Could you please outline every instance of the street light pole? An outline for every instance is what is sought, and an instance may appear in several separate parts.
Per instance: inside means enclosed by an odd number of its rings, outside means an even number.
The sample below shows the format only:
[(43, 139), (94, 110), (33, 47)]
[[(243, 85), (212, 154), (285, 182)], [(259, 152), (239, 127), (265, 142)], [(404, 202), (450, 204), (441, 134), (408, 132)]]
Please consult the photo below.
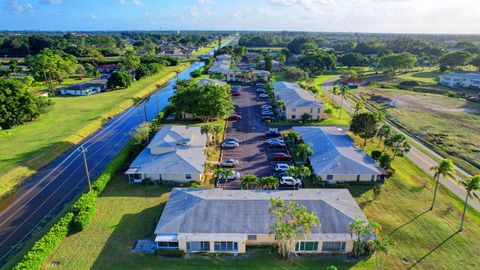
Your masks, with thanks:
[(87, 149), (85, 149), (83, 145), (81, 145), (79, 150), (82, 152), (84, 164), (85, 169), (88, 182), (89, 187), (89, 191), (91, 191), (92, 190), (91, 181), (89, 173), (87, 161), (86, 156)]

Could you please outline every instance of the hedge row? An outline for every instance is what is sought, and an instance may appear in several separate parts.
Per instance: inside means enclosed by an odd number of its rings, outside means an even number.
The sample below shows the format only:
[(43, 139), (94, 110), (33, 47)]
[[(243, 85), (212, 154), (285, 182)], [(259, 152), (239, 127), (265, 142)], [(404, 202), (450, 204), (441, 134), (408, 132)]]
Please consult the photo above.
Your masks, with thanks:
[(53, 249), (55, 249), (59, 242), (66, 237), (69, 231), (70, 225), (75, 215), (71, 212), (68, 212), (65, 216), (60, 219), (40, 240), (38, 240), (18, 264), (13, 268), (14, 270), (39, 269), (42, 265), (44, 261), (50, 254)]
[(78, 231), (85, 229), (94, 217), (96, 210), (96, 197), (102, 193), (106, 186), (120, 171), (130, 158), (130, 153), (132, 146), (129, 142), (121, 151), (108, 165), (103, 172), (92, 185), (92, 190), (80, 196), (75, 203), (72, 203), (71, 210), (54, 225), (52, 227), (47, 234), (37, 241), (22, 259), (14, 268), (16, 270), (27, 270), (40, 269), (44, 261), (58, 244), (62, 240), (67, 236), (71, 229)]

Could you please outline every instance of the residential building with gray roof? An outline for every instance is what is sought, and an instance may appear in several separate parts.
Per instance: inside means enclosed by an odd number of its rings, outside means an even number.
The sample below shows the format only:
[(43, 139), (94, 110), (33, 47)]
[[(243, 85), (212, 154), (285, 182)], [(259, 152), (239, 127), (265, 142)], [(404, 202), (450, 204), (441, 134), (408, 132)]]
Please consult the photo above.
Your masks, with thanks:
[(287, 120), (297, 120), (301, 119), (303, 114), (309, 114), (312, 120), (321, 120), (324, 108), (324, 105), (321, 101), (317, 100), (313, 93), (306, 90), (301, 87), (296, 83), (283, 81), (279, 81), (272, 84), (274, 91), (276, 97), (281, 100), (285, 103), (285, 108), (284, 115)]
[(267, 245), (272, 245), (276, 243), (275, 237), (270, 228), (274, 221), (269, 212), (272, 198), (287, 201), (294, 201), (306, 207), (319, 218), (321, 225), (313, 226), (310, 233), (304, 234), (304, 238), (297, 241), (296, 253), (347, 253), (352, 250), (354, 238), (350, 235), (349, 225), (357, 219), (367, 221), (367, 219), (347, 189), (304, 189), (292, 191), (282, 190), (235, 190), (175, 188), (171, 194), (155, 230), (156, 241), (160, 249), (178, 249), (188, 252), (215, 252), (246, 253), (246, 246)]
[(150, 179), (154, 181), (169, 181), (180, 182), (201, 181), (203, 177), (203, 173), (206, 160), (206, 156), (204, 152), (207, 140), (206, 135), (201, 133), (200, 128), (195, 126), (167, 125), (159, 130), (150, 143), (136, 158), (132, 163), (126, 172), (131, 182), (141, 182), (145, 179)]
[(352, 139), (348, 136), (343, 128), (331, 126), (319, 127), (305, 126), (293, 127), (293, 130), (297, 131), (306, 144), (311, 144), (313, 153), (309, 158), (310, 163), (314, 173), (327, 183), (356, 182), (360, 181), (365, 182), (383, 182), (386, 172), (376, 162), (361, 149), (356, 147)]

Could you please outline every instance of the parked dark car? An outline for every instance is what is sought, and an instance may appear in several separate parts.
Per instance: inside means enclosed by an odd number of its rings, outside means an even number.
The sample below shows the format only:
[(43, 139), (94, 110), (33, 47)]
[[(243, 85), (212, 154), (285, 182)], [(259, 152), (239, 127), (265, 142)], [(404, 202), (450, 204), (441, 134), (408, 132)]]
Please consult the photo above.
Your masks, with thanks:
[(267, 136), (265, 137), (279, 137), (281, 135), (277, 128), (271, 128), (267, 131), (266, 131), (265, 135)]
[(270, 149), (285, 149), (287, 148), (285, 144), (279, 143), (270, 143), (272, 144), (267, 144), (267, 147)]
[(275, 122), (276, 120), (276, 118), (271, 116), (263, 116), (261, 119), (262, 122)]
[(240, 96), (241, 95), (240, 91), (236, 90), (232, 90), (231, 93), (232, 96)]
[(239, 115), (237, 114), (233, 114), (227, 118), (229, 119), (227, 120), (240, 120), (243, 118)]
[(272, 155), (272, 159), (275, 161), (291, 161), (292, 159), (293, 158), (289, 155), (284, 153), (275, 153)]

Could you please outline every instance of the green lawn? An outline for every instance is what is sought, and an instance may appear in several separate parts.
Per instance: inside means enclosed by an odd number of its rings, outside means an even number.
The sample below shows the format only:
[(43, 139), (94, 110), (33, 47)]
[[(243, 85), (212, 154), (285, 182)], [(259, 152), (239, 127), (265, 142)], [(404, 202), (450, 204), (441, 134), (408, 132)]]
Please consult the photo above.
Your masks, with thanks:
[[(382, 261), (385, 269), (480, 269), (480, 261), (470, 259), (478, 257), (478, 251), (470, 247), (477, 245), (480, 240), (480, 214), (469, 208), (467, 213), (466, 228), (465, 232), (457, 233), (463, 208), (463, 202), (441, 185), (436, 206), (433, 211), (428, 211), (433, 194), (434, 182), (431, 177), (408, 159), (404, 158), (397, 158), (392, 165), (397, 171), (392, 178), (388, 179), (382, 189), (382, 193), (377, 200), (373, 200), (373, 192), (362, 187), (352, 188), (352, 192), (357, 198), (359, 204), (369, 219), (377, 222), (383, 227), (384, 235), (388, 235), (396, 241), (396, 245), (390, 248), (388, 255), (382, 255)], [(367, 153), (376, 148), (378, 141), (373, 143), (369, 142), (366, 149)], [(355, 138), (358, 146), (361, 142), (361, 138)]]
[(54, 158), (98, 129), (104, 122), (107, 116), (111, 116), (119, 113), (133, 104), (136, 99), (147, 95), (176, 75), (176, 71), (183, 70), (189, 63), (183, 63), (175, 67), (168, 67), (160, 73), (133, 83), (128, 89), (117, 90), (84, 97), (65, 97), (59, 96), (51, 98), (55, 103), (51, 111), (41, 116), (38, 120), (10, 129), (11, 136), (0, 137), (0, 197), (13, 190), (26, 177), (35, 173), (38, 168), (47, 164)]
[(437, 70), (424, 70), (426, 71), (421, 71), (403, 74), (400, 75), (396, 77), (398, 77), (405, 80), (412, 80), (417, 81), (421, 83), (434, 84), (436, 84), (438, 76), (442, 75), (444, 73), (442, 73)]
[[(251, 253), (237, 257), (227, 256), (214, 256), (210, 257), (196, 256), (187, 259), (177, 258), (163, 258), (152, 255), (134, 254), (130, 252), (133, 241), (137, 239), (153, 239), (153, 232), (169, 194), (169, 189), (152, 186), (130, 185), (124, 177), (117, 177), (111, 183), (104, 194), (98, 198), (96, 217), (85, 231), (70, 236), (62, 242), (59, 247), (44, 265), (44, 269), (201, 269), (324, 269), (331, 264), (336, 265), (340, 269), (347, 269), (355, 265), (357, 269), (371, 269), (369, 262), (346, 262), (340, 259), (313, 257), (295, 259), (291, 261), (282, 261), (275, 250), (269, 249), (250, 249)], [(51, 266), (51, 262), (59, 262), (61, 267)]]
[[(250, 249), (248, 254), (235, 257), (226, 256), (212, 257), (193, 256), (187, 259), (169, 259), (148, 255), (131, 254), (130, 249), (133, 241), (137, 239), (152, 239), (154, 229), (169, 194), (169, 189), (153, 186), (129, 185), (123, 176), (114, 179), (105, 192), (98, 200), (96, 217), (85, 231), (70, 236), (62, 242), (59, 247), (45, 264), (44, 269), (58, 269), (58, 266), (51, 266), (52, 262), (60, 263), (61, 269), (129, 269), (133, 268), (152, 269), (324, 269), (328, 265), (335, 265), (340, 269), (373, 269), (373, 259), (356, 262), (332, 258), (316, 257), (298, 258), (287, 262), (279, 259), (275, 251), (268, 249)], [(477, 258), (479, 252), (475, 247), (480, 240), (480, 215), (468, 209), (465, 232), (457, 233), (463, 202), (441, 186), (438, 196), (436, 207), (433, 211), (426, 211), (430, 206), (434, 185), (433, 179), (426, 173), (406, 158), (398, 158), (392, 163), (397, 173), (385, 182), (380, 197), (375, 200), (369, 186), (352, 186), (350, 190), (369, 219), (378, 222), (384, 234), (396, 241), (395, 245), (390, 247), (387, 255), (380, 255), (381, 269), (480, 269), (480, 261), (472, 258)], [(367, 147), (368, 152), (377, 146), (377, 142), (369, 143)], [(358, 144), (361, 139), (355, 138)]]
[[(75, 84), (87, 82), (95, 78), (93, 77), (83, 76), (77, 75), (73, 75), (69, 78), (67, 78), (63, 80), (61, 84), (55, 85), (55, 89), (63, 88), (63, 87)], [(34, 91), (48, 91), (47, 88), (46, 84), (43, 82), (36, 82), (33, 88)]]

